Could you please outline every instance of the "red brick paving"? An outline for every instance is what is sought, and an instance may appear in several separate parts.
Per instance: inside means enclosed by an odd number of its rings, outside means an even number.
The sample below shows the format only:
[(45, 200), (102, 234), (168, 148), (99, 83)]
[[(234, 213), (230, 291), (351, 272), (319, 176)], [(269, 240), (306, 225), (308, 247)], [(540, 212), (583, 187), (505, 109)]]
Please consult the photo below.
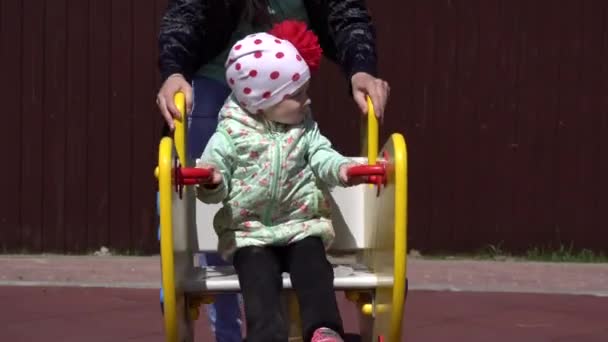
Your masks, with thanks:
[[(404, 341), (495, 341), (528, 341), (532, 342), (553, 341), (608, 341), (608, 297), (569, 295), (494, 293), (411, 291), (408, 297), (404, 326), (405, 332)], [(158, 304), (158, 290), (144, 289), (33, 287), (8, 287), (0, 287), (0, 298), (3, 308), (0, 312), (0, 341), (23, 342), (78, 341), (97, 342), (120, 341), (163, 342), (162, 325)], [(351, 305), (340, 296), (340, 303), (347, 331), (356, 331), (357, 326)], [(197, 332), (197, 341), (212, 341), (204, 317), (200, 322)]]
[(408, 299), (405, 321), (407, 341), (478, 341), (559, 342), (593, 342), (608, 341), (608, 297), (573, 295), (499, 293), (449, 292), (414, 291)]
[[(411, 258), (407, 263), (411, 289), (406, 308), (404, 341), (608, 341), (608, 264), (567, 264), (475, 261), (467, 260), (427, 260)], [(0, 256), (0, 286), (0, 299), (2, 303), (0, 314), (0, 341), (24, 342), (35, 341), (49, 342), (54, 341), (134, 341), (163, 342), (162, 325), (158, 301), (158, 287), (160, 280), (158, 256), (146, 257), (44, 256)], [(354, 333), (358, 328), (352, 306), (339, 296), (346, 329)], [(213, 341), (203, 314), (197, 332), (197, 341)], [(599, 296), (571, 295), (564, 294), (595, 294)], [(533, 292), (554, 293), (550, 294), (537, 294)], [(428, 289), (445, 291), (434, 292)], [(31, 285), (19, 287), (12, 285)]]

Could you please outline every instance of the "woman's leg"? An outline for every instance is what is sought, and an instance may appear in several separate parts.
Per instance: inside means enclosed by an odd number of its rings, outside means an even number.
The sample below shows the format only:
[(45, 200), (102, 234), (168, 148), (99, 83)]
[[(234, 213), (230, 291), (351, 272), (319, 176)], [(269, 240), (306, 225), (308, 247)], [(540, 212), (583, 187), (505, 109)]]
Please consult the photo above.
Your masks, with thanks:
[(219, 111), (230, 93), (230, 89), (224, 84), (212, 79), (204, 77), (195, 77), (192, 82), (193, 92), (193, 106), (191, 115), (189, 116), (188, 135), (188, 144), (189, 154), (191, 158), (196, 159), (200, 157), (207, 143), (217, 127)]
[(324, 246), (320, 238), (314, 237), (309, 237), (289, 245), (286, 250), (286, 260), (292, 283), (297, 295), (300, 308), (303, 335), (305, 342), (309, 342), (318, 328), (326, 328), (327, 332), (320, 334), (326, 336), (319, 341), (341, 341), (340, 335), (344, 336), (343, 327), (335, 295), (333, 283), (334, 278), (333, 269), (326, 257)]
[[(188, 142), (189, 156), (194, 159), (199, 158), (211, 136), (215, 131), (218, 121), (218, 114), (223, 104), (230, 93), (230, 89), (225, 85), (217, 81), (203, 77), (193, 78), (193, 90), (194, 96), (192, 112), (189, 117)], [(213, 304), (206, 306), (212, 329), (218, 342), (242, 342), (240, 308), (237, 294), (216, 295)], [(210, 265), (214, 266), (223, 265), (228, 265), (217, 253), (198, 256), (200, 266)]]

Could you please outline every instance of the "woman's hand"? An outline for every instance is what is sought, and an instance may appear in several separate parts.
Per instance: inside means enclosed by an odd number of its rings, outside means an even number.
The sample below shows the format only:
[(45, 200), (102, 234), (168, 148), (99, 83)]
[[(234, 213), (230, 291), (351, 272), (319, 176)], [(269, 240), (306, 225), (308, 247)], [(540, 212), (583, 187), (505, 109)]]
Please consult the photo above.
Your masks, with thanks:
[(190, 113), (192, 106), (192, 88), (189, 82), (180, 74), (173, 74), (165, 80), (158, 93), (156, 102), (161, 113), (171, 130), (172, 132), (175, 126), (173, 120), (174, 119), (180, 119), (181, 115), (174, 102), (174, 97), (177, 92), (183, 92), (185, 96), (186, 108), (186, 112)]
[(387, 82), (363, 72), (360, 72), (353, 75), (351, 79), (352, 90), (354, 99), (363, 114), (367, 114), (368, 112), (366, 96), (369, 95), (374, 106), (376, 116), (381, 120), (383, 119), (384, 112), (390, 92), (390, 87)]

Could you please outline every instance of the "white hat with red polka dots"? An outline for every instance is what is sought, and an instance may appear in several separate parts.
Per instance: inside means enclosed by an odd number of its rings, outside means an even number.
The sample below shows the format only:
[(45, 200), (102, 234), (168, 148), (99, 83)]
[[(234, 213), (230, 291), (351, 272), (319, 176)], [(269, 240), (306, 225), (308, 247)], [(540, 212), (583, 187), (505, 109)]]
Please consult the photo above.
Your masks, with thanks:
[(265, 110), (278, 103), (288, 96), (294, 93), (310, 79), (310, 70), (308, 65), (297, 49), (290, 41), (281, 39), (267, 33), (257, 33), (248, 36), (238, 42), (232, 47), (226, 62), (226, 77), (228, 84), (242, 107), (254, 114)]

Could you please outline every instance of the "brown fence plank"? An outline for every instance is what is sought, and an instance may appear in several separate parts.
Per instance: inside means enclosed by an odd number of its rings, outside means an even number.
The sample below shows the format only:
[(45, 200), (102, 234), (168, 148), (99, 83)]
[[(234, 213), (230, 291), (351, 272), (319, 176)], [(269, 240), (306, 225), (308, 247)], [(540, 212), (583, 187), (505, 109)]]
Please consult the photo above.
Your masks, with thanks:
[(452, 149), (461, 144), (457, 139), (462, 128), (458, 121), (458, 111), (455, 94), (457, 90), (457, 53), (461, 43), (456, 35), (457, 19), (457, 4), (449, 1), (435, 1), (426, 6), (430, 11), (433, 28), (433, 36), (432, 40), (433, 50), (430, 73), (426, 76), (428, 83), (429, 114), (428, 119), (430, 131), (437, 138), (429, 145), (430, 163), (430, 171), (431, 193), (433, 214), (432, 218), (435, 248), (442, 250), (453, 240), (452, 229), (455, 214), (454, 208), (449, 205), (452, 193), (457, 176), (457, 169), (463, 166), (455, 161), (463, 154), (452, 155)]
[[(449, 205), (452, 200), (454, 186), (460, 179), (461, 168), (465, 166), (458, 160), (465, 155), (460, 149), (462, 142), (459, 138), (463, 135), (456, 95), (458, 90), (457, 69), (457, 55), (461, 42), (456, 34), (457, 20), (457, 4), (447, 1), (429, 3), (431, 15), (430, 19), (433, 23), (433, 51), (428, 79), (429, 116), (428, 117), (429, 127), (436, 138), (430, 144), (428, 152), (433, 157), (429, 160), (430, 172), (431, 192), (433, 215), (432, 220), (433, 226), (432, 231), (435, 248), (442, 249), (454, 239), (452, 232), (456, 213), (454, 207)], [(454, 149), (459, 150), (454, 155)]]
[(34, 252), (42, 252), (42, 226), (43, 176), (43, 96), (44, 88), (43, 84), (44, 62), (44, 8), (39, 0), (23, 0), (23, 9), (27, 9), (28, 15), (23, 17), (23, 27), (28, 27), (23, 32), (23, 57), (21, 85), (22, 93), (22, 130), (20, 142), (22, 147), (21, 206), (22, 242), (21, 248)]
[[(533, 144), (528, 130), (542, 123), (537, 120), (537, 113), (533, 110), (535, 98), (528, 97), (526, 91), (530, 86), (530, 81), (540, 77), (532, 56), (540, 40), (535, 36), (536, 31), (534, 26), (536, 22), (535, 16), (539, 14), (534, 11), (537, 6), (531, 2), (522, 2), (522, 13), (521, 17), (522, 29), (518, 38), (521, 49), (521, 57), (517, 71), (518, 77), (518, 82), (516, 93), (518, 104), (514, 119), (515, 123), (514, 142), (517, 146), (515, 151), (514, 172), (512, 176), (515, 181), (513, 188), (513, 217), (514, 225), (517, 226), (526, 220), (533, 221), (532, 210), (536, 186), (534, 174), (537, 172), (533, 169), (538, 167), (533, 158)], [(512, 234), (506, 237), (505, 242), (508, 246), (516, 243), (520, 236)]]
[[(596, 94), (600, 99), (599, 103), (598, 114), (601, 119), (599, 137), (600, 149), (599, 147), (600, 162), (600, 166), (598, 171), (601, 176), (597, 183), (598, 199), (596, 206), (600, 216), (597, 225), (604, 226), (605, 208), (608, 208), (608, 177), (604, 176), (608, 174), (608, 158), (604, 157), (608, 155), (608, 63), (603, 63), (598, 76), (601, 81)], [(594, 245), (590, 246), (597, 250), (603, 250), (604, 246), (608, 246), (608, 233), (604, 230), (595, 229), (593, 234), (588, 238), (594, 240)], [(604, 18), (602, 45), (601, 52), (604, 59), (608, 58), (608, 6), (603, 6), (602, 11)]]
[[(514, 220), (517, 227), (527, 223), (530, 227), (525, 237), (520, 234), (511, 234), (506, 240), (506, 247), (518, 246), (525, 249), (536, 245), (548, 231), (549, 220), (546, 214), (551, 211), (551, 195), (553, 179), (553, 166), (554, 152), (542, 146), (551, 146), (554, 138), (555, 106), (555, 93), (552, 86), (556, 83), (557, 69), (557, 49), (550, 38), (551, 32), (547, 30), (553, 19), (554, 6), (548, 7), (538, 1), (524, 3), (522, 23), (525, 28), (521, 34), (522, 58), (518, 72), (519, 75), (517, 125), (516, 135), (517, 151), (516, 167), (514, 176), (517, 182), (514, 188)], [(544, 20), (537, 20), (542, 15)]]
[(529, 77), (528, 73), (536, 70), (527, 70), (530, 44), (534, 44), (531, 40), (530, 33), (533, 17), (529, 3), (525, 1), (517, 1), (515, 6), (519, 7), (518, 29), (512, 36), (514, 46), (517, 50), (517, 55), (513, 54), (512, 64), (508, 74), (512, 75), (512, 79), (507, 89), (507, 100), (509, 120), (507, 127), (509, 134), (510, 149), (507, 162), (510, 173), (506, 176), (509, 184), (510, 200), (507, 222), (509, 222), (500, 240), (496, 241), (496, 246), (503, 248), (517, 243), (522, 238), (513, 232), (513, 227), (517, 227), (522, 221), (522, 212), (528, 213), (532, 199), (530, 198), (532, 186), (523, 174), (530, 171), (523, 170), (528, 166), (521, 163), (528, 162), (531, 154), (531, 146), (526, 140), (527, 136), (524, 131), (523, 138), (521, 132), (522, 124), (526, 130), (525, 123), (534, 123), (535, 118), (529, 116), (528, 109), (529, 104), (526, 98), (522, 98), (522, 88), (526, 88)]
[[(108, 207), (110, 202), (108, 185), (109, 181), (108, 169), (110, 168), (108, 151), (110, 128), (110, 81), (109, 77), (110, 69), (110, 22), (111, 18), (109, 2), (91, 1), (89, 11), (89, 37), (88, 46), (89, 54), (88, 97), (87, 134), (89, 138), (87, 145), (87, 230), (87, 241), (88, 249), (98, 249), (102, 246), (108, 246)], [(112, 118), (116, 121), (120, 118)]]
[[(381, 58), (380, 63), (380, 74), (390, 85), (391, 93), (386, 110), (384, 122), (382, 126), (383, 140), (390, 134), (396, 132), (404, 134), (408, 148), (408, 160), (425, 160), (427, 156), (426, 150), (429, 136), (426, 132), (426, 128), (413, 110), (413, 103), (414, 99), (413, 90), (416, 86), (414, 59), (415, 21), (414, 23), (416, 5), (414, 0), (406, 0), (393, 3), (393, 11), (375, 11), (376, 16), (382, 14), (382, 24), (377, 25), (378, 51)], [(410, 229), (408, 234), (409, 246), (421, 246), (425, 242), (428, 225), (429, 192), (426, 191), (426, 182), (410, 182), (409, 186), (408, 219)], [(409, 179), (421, 179), (428, 171), (427, 162), (410, 163), (408, 173)], [(374, 2), (369, 4), (380, 8), (385, 5), (381, 2)], [(398, 39), (395, 38), (398, 33)]]
[(65, 192), (65, 233), (66, 249), (72, 252), (85, 252), (87, 248), (87, 203), (86, 199), (87, 169), (87, 116), (88, 72), (89, 68), (88, 57), (89, 52), (86, 48), (89, 36), (88, 29), (88, 21), (89, 8), (88, 1), (68, 0), (67, 5), (67, 67), (66, 74), (67, 78), (66, 109), (66, 138), (65, 173), (66, 177)]
[(3, 105), (3, 123), (4, 131), (0, 139), (0, 144), (3, 150), (3, 164), (0, 170), (0, 193), (9, 200), (0, 205), (0, 252), (15, 250), (21, 245), (21, 235), (20, 204), (21, 200), (20, 181), (22, 173), (21, 166), (21, 147), (20, 143), (21, 125), (21, 90), (14, 82), (20, 79), (22, 42), (21, 34), (22, 16), (20, 15), (21, 7), (21, 0), (3, 0), (0, 4), (0, 65), (5, 66), (7, 71), (2, 74), (6, 81), (0, 85), (0, 101)]
[(555, 38), (555, 28), (561, 22), (559, 14), (560, 10), (559, 6), (554, 6), (554, 1), (544, 0), (537, 5), (535, 16), (541, 15), (547, 19), (541, 21), (535, 18), (538, 41), (534, 53), (534, 61), (539, 77), (530, 80), (531, 85), (527, 92), (526, 96), (533, 100), (535, 113), (537, 117), (537, 126), (533, 128), (528, 127), (528, 134), (532, 136), (533, 150), (533, 160), (529, 163), (533, 165), (535, 197), (534, 195), (533, 219), (522, 221), (530, 225), (529, 234), (523, 238), (529, 240), (528, 246), (520, 242), (523, 248), (532, 248), (540, 244), (544, 241), (551, 241), (556, 239), (555, 228), (556, 224), (555, 213), (557, 173), (555, 167), (558, 152), (555, 148), (555, 134), (557, 129), (558, 97), (559, 57), (559, 40)]
[(466, 251), (474, 249), (478, 238), (477, 233), (480, 228), (474, 225), (477, 213), (473, 213), (474, 198), (478, 196), (478, 188), (476, 184), (479, 177), (478, 154), (477, 152), (480, 138), (478, 101), (479, 97), (479, 45), (480, 35), (479, 28), (480, 22), (479, 1), (473, 1), (465, 3), (456, 2), (455, 13), (457, 18), (454, 30), (458, 43), (455, 59), (455, 85), (451, 95), (454, 110), (447, 113), (451, 120), (448, 136), (452, 140), (448, 154), (451, 166), (451, 176), (453, 183), (448, 204), (452, 208), (451, 229), (452, 239), (449, 243), (457, 246), (461, 250)]
[(43, 247), (46, 251), (61, 252), (65, 251), (65, 218), (64, 211), (65, 189), (65, 128), (66, 118), (65, 114), (66, 104), (66, 56), (65, 52), (67, 31), (66, 22), (66, 5), (65, 0), (59, 0), (45, 6), (45, 34), (44, 38), (45, 58), (44, 87), (44, 148), (43, 164), (44, 168), (43, 193)]
[(503, 83), (501, 79), (498, 66), (501, 56), (501, 51), (504, 38), (504, 25), (501, 15), (501, 0), (480, 1), (478, 71), (479, 75), (478, 98), (479, 138), (475, 163), (478, 169), (477, 178), (475, 185), (476, 194), (473, 199), (473, 207), (476, 230), (477, 243), (491, 241), (496, 237), (498, 220), (497, 219), (497, 205), (501, 198), (500, 187), (497, 178), (498, 173), (496, 160), (498, 156), (497, 151), (499, 143), (498, 137), (502, 129), (500, 119), (502, 115), (501, 96), (501, 88)]
[[(415, 29), (415, 4), (413, 0), (403, 1), (399, 11), (391, 11), (392, 30), (384, 34), (385, 37), (392, 37), (399, 26), (397, 23), (402, 22), (404, 27), (403, 40), (395, 56), (397, 67), (395, 72), (387, 72), (386, 77), (390, 79), (391, 93), (387, 115), (387, 125), (392, 131), (404, 134), (407, 143), (408, 153), (408, 228), (408, 248), (414, 247), (419, 248), (424, 244), (429, 226), (429, 212), (430, 194), (426, 190), (426, 184), (422, 182), (415, 182), (411, 180), (420, 179), (428, 172), (428, 164), (423, 162), (417, 163), (410, 163), (414, 160), (427, 160), (427, 151), (430, 140), (428, 129), (422, 122), (420, 117), (415, 115), (414, 108), (414, 90), (417, 85), (414, 77), (415, 71), (414, 55)], [(395, 44), (390, 38), (386, 39)]]
[[(431, 100), (429, 75), (433, 72), (434, 44), (434, 31), (433, 8), (429, 1), (415, 1), (414, 6), (414, 37), (413, 48), (409, 53), (413, 54), (414, 73), (408, 76), (414, 79), (415, 86), (412, 90), (412, 105), (410, 113), (430, 137), (435, 134), (432, 126), (431, 117)], [(424, 184), (424, 190), (428, 195), (429, 208), (426, 212), (428, 225), (423, 234), (425, 235), (424, 244), (420, 247), (410, 246), (424, 250), (434, 248), (436, 244), (435, 233), (435, 223), (433, 219), (437, 208), (432, 185), (430, 178), (435, 166), (432, 162), (436, 157), (434, 153), (434, 147), (437, 141), (428, 141), (424, 149), (426, 158), (421, 159), (419, 163), (424, 164), (427, 169), (424, 179), (409, 178), (409, 181)], [(410, 145), (410, 149), (415, 149), (417, 145)], [(414, 164), (415, 160), (411, 160), (410, 165)]]
[(136, 0), (134, 4), (133, 23), (134, 30), (133, 39), (133, 90), (133, 100), (132, 104), (133, 112), (133, 155), (131, 191), (131, 203), (132, 211), (131, 215), (132, 245), (137, 251), (149, 253), (153, 251), (149, 246), (156, 246), (157, 228), (155, 210), (156, 202), (155, 179), (152, 172), (157, 163), (157, 156), (153, 147), (159, 142), (155, 138), (153, 122), (159, 119), (158, 111), (154, 101), (158, 83), (154, 73), (149, 71), (156, 67), (155, 59), (150, 56), (150, 51), (156, 51), (157, 21), (154, 7), (148, 5), (149, 0)]
[[(538, 123), (534, 114), (529, 112), (530, 100), (522, 94), (527, 87), (530, 79), (538, 76), (534, 67), (530, 65), (530, 51), (538, 41), (534, 40), (534, 4), (527, 1), (518, 1), (521, 10), (520, 19), (520, 30), (515, 39), (520, 49), (519, 59), (515, 72), (517, 76), (516, 86), (510, 90), (516, 105), (512, 118), (514, 128), (512, 139), (513, 147), (513, 167), (511, 176), (512, 182), (512, 222), (513, 226), (517, 226), (529, 216), (534, 194), (534, 185), (531, 177), (525, 177), (526, 173), (530, 176), (533, 171), (530, 167), (532, 148), (527, 131), (530, 124), (534, 125)], [(516, 243), (521, 237), (516, 234), (506, 234), (501, 243), (508, 246)]]
[(110, 151), (109, 170), (110, 175), (109, 192), (111, 200), (109, 204), (109, 228), (110, 244), (115, 248), (122, 250), (128, 248), (131, 244), (131, 189), (130, 184), (133, 180), (132, 176), (132, 148), (133, 138), (132, 123), (133, 117), (132, 96), (131, 92), (133, 79), (132, 68), (132, 37), (133, 33), (132, 10), (132, 1), (114, 0), (111, 3), (111, 69), (110, 84), (111, 88), (110, 117), (110, 136), (109, 147)]
[[(579, 130), (579, 147), (577, 157), (577, 164), (580, 196), (578, 196), (580, 200), (572, 205), (577, 207), (576, 221), (577, 225), (575, 231), (577, 243), (574, 244), (574, 248), (597, 248), (601, 245), (597, 230), (605, 218), (605, 208), (598, 208), (596, 204), (599, 196), (598, 180), (607, 175), (599, 172), (604, 155), (600, 154), (601, 114), (601, 95), (606, 96), (606, 93), (598, 93), (602, 88), (603, 78), (607, 76), (601, 72), (602, 66), (606, 64), (608, 56), (603, 54), (603, 38), (605, 34), (606, 17), (604, 11), (599, 10), (605, 1), (593, 1), (583, 2), (582, 29), (582, 55), (579, 64), (581, 69), (580, 100), (577, 119), (580, 123)], [(603, 246), (608, 240), (608, 234), (604, 233)]]
[(580, 95), (579, 89), (580, 83), (580, 64), (582, 49), (582, 25), (583, 17), (582, 2), (568, 2), (562, 7), (564, 18), (568, 18), (560, 27), (557, 32), (561, 41), (558, 107), (558, 127), (556, 148), (559, 152), (556, 166), (558, 182), (557, 191), (556, 215), (558, 224), (557, 228), (557, 240), (566, 241), (576, 238), (577, 232), (576, 203), (580, 201), (579, 193), (580, 181), (578, 177), (577, 167), (578, 141), (580, 125), (580, 116), (578, 112)]
[(516, 123), (515, 119), (519, 106), (517, 94), (519, 76), (518, 69), (520, 61), (521, 47), (517, 38), (520, 34), (523, 24), (520, 17), (522, 13), (522, 1), (502, 1), (501, 6), (501, 21), (503, 25), (501, 51), (499, 62), (499, 86), (501, 111), (497, 131), (498, 144), (495, 157), (498, 176), (496, 180), (499, 184), (495, 202), (498, 222), (496, 226), (497, 236), (485, 243), (499, 244), (510, 238), (514, 233), (515, 223), (513, 213), (514, 191), (517, 181), (514, 176), (516, 155), (518, 146), (516, 139)]

